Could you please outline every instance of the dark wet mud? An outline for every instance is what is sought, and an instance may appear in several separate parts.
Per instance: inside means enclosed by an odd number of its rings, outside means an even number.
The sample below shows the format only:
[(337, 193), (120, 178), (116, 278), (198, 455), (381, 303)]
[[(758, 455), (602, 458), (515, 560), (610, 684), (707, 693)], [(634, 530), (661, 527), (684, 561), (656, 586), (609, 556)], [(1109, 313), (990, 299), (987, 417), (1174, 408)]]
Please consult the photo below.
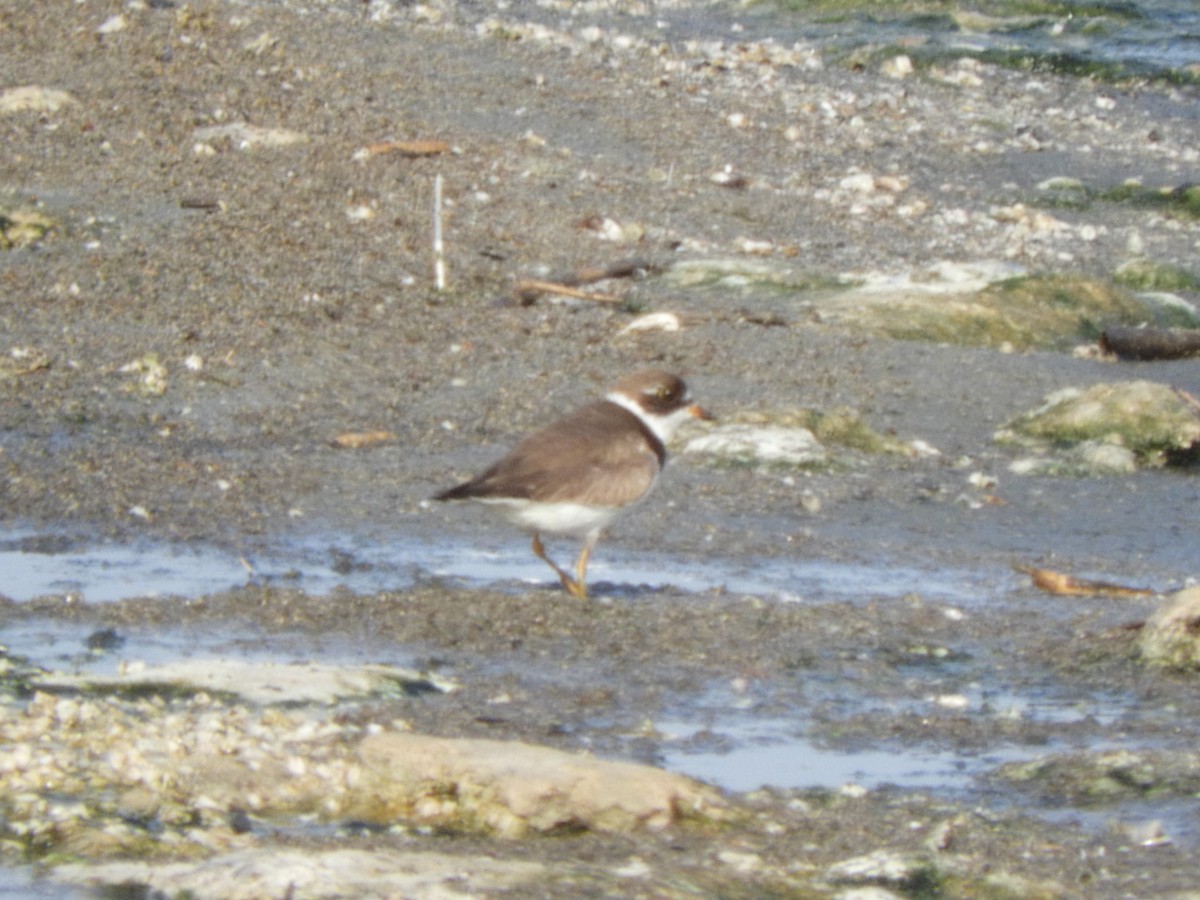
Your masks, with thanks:
[[(1136, 628), (1158, 601), (1043, 596), (1012, 566), (1032, 564), (1169, 592), (1200, 571), (1200, 492), (1193, 467), (1090, 480), (1016, 477), (992, 432), (1057, 388), (1148, 377), (1200, 394), (1195, 362), (1116, 365), (1054, 352), (1015, 353), (873, 338), (826, 322), (809, 298), (678, 288), (655, 276), (616, 285), (623, 303), (514, 300), (514, 282), (622, 259), (728, 256), (750, 237), (826, 279), (846, 272), (915, 270), (935, 259), (1011, 258), (1029, 268), (1107, 277), (1133, 241), (1156, 260), (1187, 266), (1200, 237), (1195, 225), (1126, 206), (1057, 211), (1069, 232), (1024, 242), (985, 221), (993, 207), (1026, 201), (1046, 177), (1177, 185), (1195, 168), (1195, 97), (1185, 91), (984, 69), (985, 91), (920, 77), (899, 84), (873, 71), (668, 53), (627, 53), (597, 44), (478, 37), (466, 9), (433, 26), (416, 15), (379, 25), (361, 4), (330, 4), (313, 16), (288, 3), (130, 9), (124, 30), (96, 34), (120, 4), (63, 4), (53, 25), (30, 3), (0, 10), (0, 85), (47, 84), (76, 97), (60, 111), (0, 116), (0, 201), (42, 209), (59, 223), (37, 246), (0, 252), (0, 377), (1, 642), (42, 666), (84, 669), (190, 654), (413, 664), (453, 676), (459, 692), (365, 702), (337, 713), (358, 723), (402, 721), (433, 735), (517, 739), (686, 771), (728, 790), (750, 815), (718, 836), (684, 828), (649, 837), (579, 835), (501, 845), (472, 836), (424, 836), (440, 848), (618, 869), (637, 855), (655, 871), (649, 880), (587, 882), (590, 891), (655, 896), (821, 893), (805, 874), (880, 848), (955, 859), (931, 881), (890, 886), (910, 895), (978, 896), (988, 871), (1012, 876), (1003, 896), (1167, 896), (1193, 888), (1198, 808), (1186, 768), (1200, 717), (1192, 678), (1146, 670), (1136, 658)], [(523, 540), (479, 511), (428, 504), (430, 495), (500, 454), (518, 436), (643, 364), (680, 370), (714, 414), (850, 405), (880, 431), (937, 448), (936, 457), (855, 456), (820, 470), (715, 466), (678, 453), (655, 495), (599, 544), (590, 603), (565, 598)], [(1010, 764), (1121, 750), (1155, 770), (1102, 800), (1011, 777)], [(857, 170), (905, 176), (930, 212), (908, 216), (838, 198), (836, 184)], [(286, 147), (203, 146), (195, 130), (231, 121), (298, 131), (308, 142)], [(434, 291), (429, 240), (432, 181), (446, 182), (449, 289)], [(355, 156), (375, 141), (443, 139), (455, 150), (435, 157)], [(318, 835), (281, 826), (284, 843), (387, 845), (389, 836)], [(639, 311), (676, 311), (682, 331), (622, 334)], [(597, 239), (596, 217), (644, 229), (632, 243)], [(390, 437), (354, 450), (336, 445), (338, 435), (379, 431)], [(87, 637), (109, 627), (124, 644), (89, 655)], [(579, 896), (580, 882), (550, 881), (547, 896)], [(729, 188), (710, 176), (743, 172), (750, 186)]]

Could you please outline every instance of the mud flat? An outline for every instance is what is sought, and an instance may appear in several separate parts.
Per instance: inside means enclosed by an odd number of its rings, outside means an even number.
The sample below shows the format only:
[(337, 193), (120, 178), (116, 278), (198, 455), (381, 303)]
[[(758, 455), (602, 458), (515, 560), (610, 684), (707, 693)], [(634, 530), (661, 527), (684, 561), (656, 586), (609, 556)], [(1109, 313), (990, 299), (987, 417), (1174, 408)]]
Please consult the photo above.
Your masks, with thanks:
[[(1006, 69), (976, 61), (834, 63), (812, 47), (675, 33), (636, 5), (493, 14), (448, 3), (82, 3), (0, 10), (0, 501), (6, 566), (0, 637), (5, 644), (5, 863), (45, 867), (42, 886), (130, 883), (193, 896), (332, 895), (754, 895), (834, 896), (873, 886), (899, 896), (1181, 896), (1194, 887), (1196, 698), (1194, 675), (1145, 668), (1133, 629), (1200, 569), (1196, 465), (1186, 452), (1135, 457), (1126, 475), (1020, 475), (1033, 450), (996, 441), (997, 432), (1060, 389), (1144, 380), (1200, 395), (1196, 362), (1113, 363), (1088, 352), (1107, 323), (1190, 326), (1199, 233), (1187, 189), (1200, 158), (1195, 89)], [(690, 453), (685, 433), (658, 494), (599, 545), (595, 603), (566, 601), (521, 540), (477, 513), (428, 505), (430, 494), (500, 453), (516, 436), (643, 364), (681, 370), (724, 425), (811, 430), (827, 453), (816, 465)], [(400, 772), (368, 743), (413, 735), (534, 747), (657, 771), (671, 786), (657, 813), (532, 817), (463, 813), (471, 796), (523, 796), (455, 769), (373, 808), (356, 792), (371, 773)], [(193, 659), (327, 667), (397, 667), (415, 675), (383, 689), (277, 704), (172, 677), (131, 687), (110, 680)], [(1152, 589), (1143, 597), (1047, 597), (1012, 566), (1038, 566)], [(431, 232), (434, 178), (442, 176), (447, 288), (435, 290)], [(1028, 289), (1067, 316), (1031, 322)], [(957, 331), (928, 319), (929, 297), (944, 297)]]

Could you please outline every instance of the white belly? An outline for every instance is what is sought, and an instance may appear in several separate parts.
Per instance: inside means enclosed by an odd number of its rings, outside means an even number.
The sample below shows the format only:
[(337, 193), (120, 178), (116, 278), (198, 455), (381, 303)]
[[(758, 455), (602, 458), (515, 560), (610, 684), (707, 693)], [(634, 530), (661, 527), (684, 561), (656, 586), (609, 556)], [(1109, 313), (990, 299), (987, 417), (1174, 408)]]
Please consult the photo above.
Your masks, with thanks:
[(526, 500), (508, 499), (489, 499), (480, 501), (491, 505), (501, 507), (505, 516), (511, 521), (529, 531), (573, 536), (582, 539), (594, 532), (603, 529), (622, 511), (618, 508), (606, 507), (591, 507), (571, 502), (535, 503)]

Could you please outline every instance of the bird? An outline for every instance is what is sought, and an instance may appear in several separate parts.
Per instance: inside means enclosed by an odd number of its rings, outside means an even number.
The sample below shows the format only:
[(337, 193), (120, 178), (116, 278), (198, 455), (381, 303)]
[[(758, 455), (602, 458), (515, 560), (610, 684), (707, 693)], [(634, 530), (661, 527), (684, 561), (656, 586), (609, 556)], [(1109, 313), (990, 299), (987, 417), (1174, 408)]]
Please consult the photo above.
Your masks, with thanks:
[[(666, 445), (679, 425), (690, 418), (710, 420), (714, 417), (693, 401), (682, 377), (655, 368), (633, 373), (616, 382), (603, 398), (587, 404), (521, 439), (511, 451), (475, 477), (433, 496), (438, 501), (470, 500), (498, 506), (508, 519), (531, 534), (533, 552), (554, 570), (569, 595), (587, 599), (586, 573), (590, 557), (604, 529), (620, 514), (645, 498), (654, 486), (666, 461)], [(541, 536), (547, 534), (571, 536), (584, 541), (572, 575), (548, 557)]]

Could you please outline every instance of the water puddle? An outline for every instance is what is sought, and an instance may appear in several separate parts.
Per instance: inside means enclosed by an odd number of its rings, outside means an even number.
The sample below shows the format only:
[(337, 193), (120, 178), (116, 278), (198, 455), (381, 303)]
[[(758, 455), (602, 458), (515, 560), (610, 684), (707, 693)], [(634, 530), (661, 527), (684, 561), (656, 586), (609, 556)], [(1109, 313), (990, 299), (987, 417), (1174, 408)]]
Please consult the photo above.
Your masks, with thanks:
[[(256, 553), (239, 554), (224, 550), (147, 541), (130, 544), (92, 544), (25, 533), (0, 540), (0, 593), (20, 602), (47, 595), (77, 595), (91, 602), (108, 602), (136, 596), (193, 597), (256, 583), (289, 585), (319, 596), (341, 586), (363, 593), (407, 588), (432, 577), (474, 586), (525, 589), (532, 584), (550, 584), (549, 572), (521, 542), (490, 551), (451, 540), (428, 542), (412, 538), (333, 540), (323, 537), (292, 538)], [(969, 606), (1017, 584), (1011, 571), (926, 570), (909, 566), (787, 558), (725, 560), (709, 557), (681, 561), (658, 554), (622, 551), (618, 560), (594, 562), (588, 578), (597, 595), (673, 587), (696, 592), (720, 589), (786, 600), (858, 600), (918, 594), (927, 600)]]
[(257, 635), (243, 624), (226, 630), (206, 626), (202, 634), (183, 629), (131, 630), (123, 627), (119, 632), (55, 618), (16, 619), (0, 627), (0, 643), (11, 656), (19, 656), (39, 668), (67, 673), (102, 677), (115, 676), (123, 666), (134, 663), (140, 666), (157, 667), (186, 660), (235, 660), (240, 662), (270, 664), (307, 664), (317, 662), (350, 667), (365, 664), (384, 664), (401, 668), (419, 668), (412, 656), (393, 646), (373, 648), (341, 637), (316, 637), (312, 635), (272, 631), (269, 635)]
[(1003, 687), (986, 689), (977, 684), (952, 694), (880, 699), (858, 690), (851, 694), (845, 682), (822, 684), (811, 681), (806, 685), (804, 707), (798, 714), (756, 713), (757, 701), (720, 686), (654, 724), (663, 741), (663, 760), (667, 767), (738, 792), (766, 787), (838, 789), (850, 784), (872, 789), (887, 785), (965, 795), (987, 792), (979, 783), (980, 777), (1006, 763), (1033, 759), (1065, 746), (1065, 738), (1052, 745), (1024, 746), (1001, 740), (984, 748), (931, 746), (917, 743), (859, 746), (842, 742), (835, 746), (814, 736), (811, 710), (819, 708), (831, 718), (877, 717), (882, 721), (907, 717), (934, 717), (944, 714), (985, 723), (1009, 720), (1056, 726), (1113, 724), (1138, 702), (1129, 694), (1067, 695), (1051, 686), (1020, 692)]
[(794, 732), (795, 723), (787, 720), (761, 721), (723, 730), (718, 735), (706, 728), (689, 730), (689, 723), (669, 720), (657, 723), (659, 730), (671, 739), (663, 756), (664, 767), (740, 793), (766, 787), (843, 789), (854, 785), (870, 789), (891, 785), (911, 789), (966, 794), (979, 774), (1004, 763), (1026, 758), (1024, 754), (1013, 751), (979, 753), (912, 748), (858, 749), (824, 748)]
[[(1002, 764), (1030, 759), (1061, 748), (997, 742), (976, 748), (930, 742), (834, 745), (811, 729), (812, 711), (818, 704), (840, 716), (885, 715), (937, 714), (939, 703), (954, 701), (957, 715), (997, 718), (1009, 717), (1070, 728), (1081, 723), (1104, 727), (1138, 715), (1136, 698), (1123, 695), (1064, 696), (1053, 683), (1015, 690), (982, 676), (987, 661), (974, 660), (963, 671), (943, 669), (946, 696), (872, 695), (872, 687), (836, 678), (826, 687), (810, 677), (802, 686), (804, 701), (764, 706), (725, 687), (682, 702), (655, 724), (660, 765), (737, 793), (765, 787), (834, 790), (890, 786), (1003, 804), (987, 775)], [(77, 595), (97, 604), (137, 596), (192, 597), (257, 583), (294, 586), (319, 597), (342, 585), (360, 593), (409, 587), (432, 579), (517, 590), (549, 582), (543, 567), (521, 542), (490, 551), (448, 540), (310, 537), (285, 541), (253, 553), (143, 541), (132, 544), (96, 543), (26, 532), (0, 537), (0, 592), (21, 603), (42, 596)], [(1019, 582), (1010, 571), (927, 570), (882, 564), (867, 565), (789, 558), (758, 560), (705, 558), (682, 561), (622, 549), (611, 563), (597, 563), (592, 574), (599, 593), (634, 598), (666, 584), (697, 592), (722, 589), (793, 602), (866, 602), (918, 594), (926, 601), (966, 608), (1003, 600)], [(0, 644), (40, 666), (60, 671), (112, 674), (122, 661), (135, 660), (151, 665), (190, 658), (273, 662), (382, 663), (411, 667), (403, 648), (362, 646), (337, 638), (213, 629), (125, 630), (111, 639), (86, 625), (58, 619), (16, 618), (0, 628)], [(36, 881), (29, 873), (0, 870), (0, 896), (79, 897)], [(1181, 803), (1178, 812), (1157, 811), (1175, 840), (1196, 841), (1198, 829), (1188, 824), (1195, 807)], [(1083, 743), (1098, 743), (1098, 732), (1088, 727)], [(1099, 817), (1088, 826), (1106, 827)]]
[(0, 900), (73, 900), (82, 900), (89, 897), (96, 897), (94, 893), (57, 883), (38, 877), (31, 867), (8, 868), (0, 865)]

